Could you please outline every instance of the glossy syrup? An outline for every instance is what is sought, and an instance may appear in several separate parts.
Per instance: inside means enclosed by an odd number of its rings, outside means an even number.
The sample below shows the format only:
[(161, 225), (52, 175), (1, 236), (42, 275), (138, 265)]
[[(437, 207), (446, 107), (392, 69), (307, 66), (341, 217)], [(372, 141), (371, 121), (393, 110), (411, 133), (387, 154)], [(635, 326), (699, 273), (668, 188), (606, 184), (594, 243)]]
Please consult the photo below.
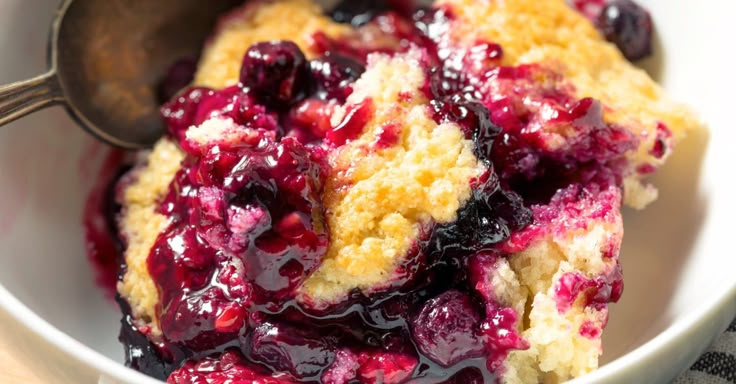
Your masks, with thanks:
[[(473, 195), (454, 223), (428, 227), (416, 242), (397, 289), (365, 297), (357, 292), (344, 302), (320, 309), (295, 299), (297, 288), (319, 264), (329, 242), (321, 198), (329, 150), (354, 138), (371, 117), (369, 106), (357, 106), (337, 128), (330, 124), (331, 111), (352, 93), (351, 85), (363, 71), (368, 50), (352, 43), (314, 36), (324, 55), (309, 62), (291, 42), (273, 42), (256, 45), (245, 55), (240, 85), (219, 90), (187, 88), (161, 109), (172, 136), (188, 154), (159, 209), (172, 223), (159, 237), (148, 259), (148, 268), (162, 296), (157, 311), (163, 335), (153, 343), (145, 329), (135, 325), (123, 300), (121, 306), (126, 314), (121, 334), (129, 366), (171, 382), (223, 383), (234, 380), (274, 383), (307, 382), (340, 383), (493, 383), (507, 352), (528, 347), (516, 330), (517, 313), (495, 301), (486, 277), (502, 254), (496, 247), (533, 221), (528, 203), (548, 201), (559, 183), (619, 183), (613, 164), (637, 142), (620, 128), (603, 123), (600, 104), (591, 99), (575, 100), (566, 89), (541, 89), (531, 80), (542, 67), (526, 66), (512, 68), (500, 66), (503, 48), (491, 42), (481, 42), (463, 55), (468, 67), (480, 70), (464, 72), (446, 64), (450, 58), (438, 48), (452, 14), (443, 10), (353, 13), (344, 4), (341, 15), (362, 28), (367, 24), (393, 35), (398, 43), (392, 51), (403, 51), (413, 44), (426, 50), (427, 93), (430, 111), (437, 122), (456, 122), (475, 144), (475, 153), (490, 170), (473, 182)], [(506, 108), (528, 94), (556, 110), (555, 118), (576, 128), (580, 138), (558, 152), (549, 150), (524, 130), (538, 111)], [(186, 139), (185, 130), (218, 115), (246, 128), (235, 144), (224, 140), (203, 145)], [(591, 305), (601, 305), (621, 295), (615, 282), (582, 280), (571, 274), (559, 288), (561, 306), (567, 305), (564, 299), (584, 290)], [(390, 146), (397, 133), (389, 124), (376, 143), (377, 148)], [(488, 96), (487, 83), (494, 81), (503, 94)]]

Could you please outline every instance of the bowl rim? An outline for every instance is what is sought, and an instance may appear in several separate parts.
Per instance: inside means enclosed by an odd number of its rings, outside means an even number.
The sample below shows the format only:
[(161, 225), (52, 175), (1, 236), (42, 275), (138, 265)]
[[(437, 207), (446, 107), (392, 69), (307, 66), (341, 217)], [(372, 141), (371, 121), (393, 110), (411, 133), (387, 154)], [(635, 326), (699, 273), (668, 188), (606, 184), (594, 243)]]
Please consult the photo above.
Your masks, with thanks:
[[(690, 312), (684, 315), (661, 332), (637, 347), (594, 371), (568, 382), (570, 384), (613, 383), (628, 383), (626, 373), (646, 367), (653, 367), (657, 362), (682, 354), (679, 348), (684, 342), (689, 344), (689, 355), (683, 358), (688, 362), (681, 367), (682, 371), (687, 370), (708, 347), (713, 339), (724, 331), (736, 315), (736, 277), (731, 285), (719, 293), (693, 307)], [(162, 382), (125, 366), (120, 362), (97, 351), (67, 334), (41, 317), (14, 295), (0, 281), (0, 310), (8, 314), (11, 320), (21, 327), (29, 331), (52, 348), (65, 354), (65, 356), (95, 370), (100, 379), (100, 384), (111, 382), (149, 384), (161, 384)], [(694, 341), (694, 336), (701, 336)], [(672, 372), (673, 378), (677, 372)]]
[[(645, 343), (622, 356), (590, 373), (570, 381), (569, 384), (616, 382), (625, 379), (621, 374), (635, 368), (644, 366), (678, 353), (678, 344), (690, 339), (696, 334), (706, 336), (698, 339), (700, 344), (691, 349), (692, 354), (688, 357), (689, 363), (682, 367), (683, 371), (690, 367), (707, 348), (712, 338), (724, 332), (736, 314), (736, 282), (721, 295), (699, 305), (691, 312)], [(0, 283), (0, 308), (6, 311), (20, 326), (24, 327), (60, 351), (65, 352), (67, 356), (97, 370), (101, 381), (105, 378), (126, 382), (133, 382), (141, 384), (161, 384), (159, 380), (152, 378), (125, 366), (71, 337), (42, 318), (19, 300)]]
[(39, 337), (58, 351), (64, 352), (66, 356), (96, 370), (102, 384), (104, 377), (125, 382), (133, 382), (141, 384), (160, 384), (160, 381), (127, 367), (119, 362), (108, 357), (68, 335), (44, 319), (32, 310), (6, 289), (4, 285), (0, 282), (0, 309), (6, 312), (19, 325)]
[[(567, 382), (571, 384), (598, 383), (627, 383), (628, 378), (618, 376), (638, 367), (642, 368), (646, 366), (653, 367), (656, 362), (665, 359), (673, 359), (676, 354), (681, 355), (680, 344), (686, 342), (690, 344), (690, 355), (686, 359), (688, 363), (682, 366), (680, 372), (673, 372), (672, 379), (688, 369), (707, 349), (715, 339), (725, 331), (736, 315), (736, 280), (729, 289), (725, 290), (721, 296), (702, 303), (696, 307), (689, 313), (643, 344), (629, 352), (604, 365), (592, 372)], [(697, 335), (703, 336), (695, 341), (691, 340)]]

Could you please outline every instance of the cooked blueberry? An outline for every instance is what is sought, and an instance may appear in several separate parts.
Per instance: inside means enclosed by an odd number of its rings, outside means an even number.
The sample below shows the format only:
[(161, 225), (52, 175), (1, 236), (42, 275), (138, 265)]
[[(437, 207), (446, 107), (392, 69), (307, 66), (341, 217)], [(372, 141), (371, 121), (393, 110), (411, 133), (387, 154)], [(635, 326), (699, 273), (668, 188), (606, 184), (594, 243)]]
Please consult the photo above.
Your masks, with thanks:
[[(469, 181), (473, 192), (457, 212), (457, 221), (420, 227), (405, 262), (397, 266), (395, 286), (365, 296), (359, 289), (329, 308), (311, 305), (320, 297), (301, 297), (304, 282), (326, 259), (329, 231), (322, 200), (331, 170), (329, 152), (360, 136), (383, 106), (381, 97), (344, 105), (366, 68), (361, 60), (374, 48), (362, 49), (368, 39), (339, 40), (320, 45), (318, 32), (309, 52), (321, 55), (309, 62), (294, 42), (276, 41), (255, 44), (244, 54), (238, 85), (222, 89), (191, 88), (166, 104), (162, 113), (173, 136), (187, 155), (157, 211), (168, 218), (167, 226), (157, 239), (146, 265), (160, 293), (156, 325), (164, 332), (157, 347), (170, 368), (181, 367), (171, 377), (183, 382), (229, 380), (276, 382), (372, 383), (441, 382), (449, 384), (492, 382), (496, 363), (510, 350), (525, 347), (511, 330), (517, 324), (513, 313), (489, 310), (490, 298), (479, 293), (476, 282), (480, 263), (469, 262), (480, 249), (494, 255), (513, 232), (529, 224), (532, 216), (519, 196), (507, 190), (508, 182), (495, 172), (503, 165), (496, 152), (509, 134), (506, 120), (497, 118), (498, 107), (480, 94), (478, 81), (487, 74), (486, 67), (500, 65), (504, 50), (491, 42), (475, 41), (457, 63), (442, 63), (451, 55), (436, 44), (454, 15), (444, 10), (405, 12), (378, 13), (409, 1), (342, 1), (333, 14), (334, 18), (359, 25), (374, 20), (358, 32), (390, 34), (388, 51), (402, 52), (414, 45), (426, 49), (420, 64), (428, 79), (422, 88), (429, 103), (428, 111), (438, 123), (456, 123), (475, 146), (475, 155), (485, 163), (487, 172)], [(376, 136), (366, 151), (391, 151), (402, 140), (401, 119), (391, 119), (376, 126)], [(572, 129), (598, 128), (596, 110), (586, 103), (570, 110), (566, 98), (556, 116), (570, 120)], [(215, 117), (226, 134), (197, 141), (192, 129)], [(410, 91), (398, 94), (402, 105), (426, 100)], [(505, 69), (523, 75), (524, 70)]]
[[(197, 352), (210, 350), (226, 343), (234, 337), (240, 329), (245, 326), (244, 321), (245, 313), (238, 307), (234, 307), (221, 288), (211, 287), (208, 289), (190, 294), (183, 294), (171, 300), (169, 304), (161, 315), (160, 323), (162, 332), (168, 342), (186, 344), (189, 349)], [(228, 318), (219, 319), (223, 316), (227, 316)]]
[(159, 101), (163, 103), (169, 100), (181, 90), (191, 83), (193, 81), (197, 66), (197, 61), (193, 58), (183, 58), (178, 60), (168, 68), (166, 76), (160, 84), (158, 90)]
[(250, 47), (244, 56), (240, 74), (240, 82), (252, 92), (260, 102), (275, 108), (283, 108), (299, 101), (304, 98), (308, 85), (308, 73), (307, 60), (298, 46), (291, 41), (275, 41), (258, 43)]
[(493, 144), (496, 137), (501, 132), (501, 128), (494, 124), (491, 119), (491, 114), (486, 106), (480, 103), (473, 87), (467, 85), (468, 81), (464, 75), (456, 71), (445, 68), (433, 68), (430, 73), (428, 95), (432, 99), (430, 103), (433, 113), (433, 119), (439, 123), (453, 122), (458, 124), (468, 138), (472, 138), (475, 145), (475, 155), (490, 165)]
[(462, 360), (483, 355), (485, 349), (476, 334), (481, 320), (480, 315), (470, 297), (456, 290), (450, 290), (428, 301), (422, 308), (412, 323), (413, 337), (419, 349), (434, 361), (445, 367), (449, 367)]
[(174, 368), (170, 362), (162, 358), (159, 348), (143, 333), (134, 325), (136, 321), (132, 317), (130, 308), (127, 302), (120, 298), (117, 299), (122, 309), (124, 314), (121, 320), (121, 327), (119, 339), (125, 346), (125, 357), (126, 365), (134, 369), (144, 372), (153, 377), (158, 379), (165, 380), (169, 374)]
[(651, 17), (648, 11), (631, 0), (613, 0), (604, 7), (598, 19), (598, 26), (606, 39), (616, 44), (626, 58), (633, 61), (648, 57), (652, 52), (652, 43), (653, 25)]
[(363, 0), (359, 1), (351, 0), (343, 0), (331, 11), (330, 16), (336, 21), (342, 23), (348, 23), (357, 27), (367, 23), (377, 15), (390, 9), (388, 0)]
[(435, 118), (438, 122), (456, 122), (468, 137), (473, 139), (475, 146), (475, 152), (476, 156), (490, 164), (491, 154), (494, 140), (501, 130), (501, 129), (492, 122), (490, 117), (490, 113), (486, 107), (478, 102), (465, 100), (456, 94), (451, 97), (438, 100), (432, 100), (431, 104), (434, 110)]
[(281, 324), (263, 323), (252, 333), (250, 357), (260, 363), (268, 365), (278, 371), (289, 373), (298, 379), (316, 379), (335, 359), (335, 351), (330, 338), (313, 334), (307, 329), (288, 326)]
[(458, 217), (455, 222), (435, 227), (431, 240), (430, 254), (442, 259), (457, 252), (463, 253), (491, 249), (495, 245), (507, 239), (512, 232), (521, 229), (532, 222), (532, 213), (524, 204), (523, 200), (516, 193), (501, 188), (496, 175), (487, 175), (485, 180), (475, 186), (470, 200), (458, 212)]
[(365, 70), (364, 66), (358, 62), (350, 58), (340, 55), (334, 54), (311, 61), (310, 66), (311, 71), (316, 87), (316, 93), (318, 98), (325, 99), (336, 99), (343, 102), (352, 91), (349, 85), (359, 78)]
[(429, 84), (429, 92), (428, 96), (434, 99), (442, 99), (457, 94), (461, 94), (465, 87), (466, 80), (465, 75), (457, 71), (446, 68), (434, 68), (430, 71)]

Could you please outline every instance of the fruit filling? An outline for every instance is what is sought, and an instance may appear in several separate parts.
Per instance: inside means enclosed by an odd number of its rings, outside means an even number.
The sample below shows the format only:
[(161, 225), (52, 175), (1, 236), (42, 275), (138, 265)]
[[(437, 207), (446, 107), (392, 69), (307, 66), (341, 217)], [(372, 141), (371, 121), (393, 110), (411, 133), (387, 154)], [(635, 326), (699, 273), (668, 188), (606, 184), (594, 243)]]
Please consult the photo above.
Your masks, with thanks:
[[(117, 230), (123, 252), (117, 292), (124, 314), (121, 336), (129, 366), (172, 383), (521, 383), (562, 381), (596, 369), (609, 303), (619, 300), (624, 289), (618, 255), (624, 231), (620, 211), (624, 203), (640, 209), (656, 198), (656, 190), (643, 179), (663, 164), (685, 129), (699, 125), (688, 110), (666, 98), (652, 80), (625, 60), (645, 55), (648, 13), (627, 0), (593, 5), (576, 2), (585, 17), (561, 0), (474, 1), (439, 0), (429, 8), (415, 8), (401, 1), (344, 1), (328, 13), (309, 0), (253, 0), (223, 16), (196, 65), (188, 58), (177, 62), (161, 85), (162, 115), (169, 131), (117, 184)], [(595, 12), (600, 33), (588, 19)]]

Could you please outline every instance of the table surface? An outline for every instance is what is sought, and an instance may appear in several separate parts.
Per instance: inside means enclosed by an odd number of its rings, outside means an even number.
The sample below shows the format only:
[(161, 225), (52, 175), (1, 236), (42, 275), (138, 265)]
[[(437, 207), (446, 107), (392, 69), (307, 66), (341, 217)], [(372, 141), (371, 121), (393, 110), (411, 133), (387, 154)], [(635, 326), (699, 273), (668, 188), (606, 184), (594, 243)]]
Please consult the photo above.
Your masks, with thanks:
[(50, 346), (46, 341), (20, 324), (8, 314), (0, 309), (0, 384), (97, 384), (100, 377), (97, 370), (93, 369), (59, 350)]
[(11, 321), (4, 316), (0, 316), (0, 383), (45, 384), (49, 382), (43, 379), (41, 374), (24, 361), (24, 356), (16, 352), (13, 346), (17, 344), (12, 336), (12, 330), (14, 327), (10, 325)]

